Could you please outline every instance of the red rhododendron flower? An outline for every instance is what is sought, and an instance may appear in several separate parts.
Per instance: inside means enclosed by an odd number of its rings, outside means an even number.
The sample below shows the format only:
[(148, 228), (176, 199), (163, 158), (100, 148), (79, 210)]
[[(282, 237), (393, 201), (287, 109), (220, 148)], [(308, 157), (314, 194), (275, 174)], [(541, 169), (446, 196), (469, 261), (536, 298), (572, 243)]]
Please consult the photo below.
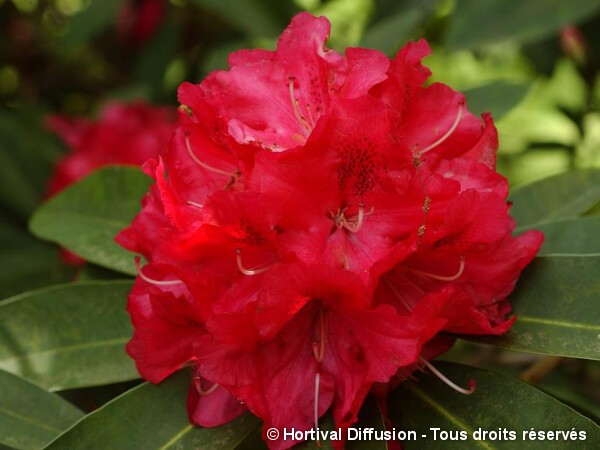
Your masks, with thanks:
[[(522, 269), (533, 259), (542, 242), (542, 235), (534, 230), (513, 238), (514, 222), (509, 216), (507, 180), (495, 172), (497, 134), (490, 116), (476, 117), (467, 111), (464, 97), (443, 84), (423, 85), (431, 73), (420, 62), (430, 52), (426, 42), (409, 43), (392, 61), (377, 51), (349, 48), (343, 56), (324, 47), (330, 28), (327, 20), (300, 13), (282, 35), (275, 51), (239, 51), (230, 57), (230, 70), (214, 72), (198, 85), (186, 83), (180, 87), (181, 121), (171, 142), (158, 159), (148, 161), (143, 168), (156, 182), (131, 226), (121, 232), (117, 241), (146, 259), (127, 304), (136, 331), (127, 348), (143, 377), (157, 383), (184, 365), (194, 367), (188, 405), (191, 422), (212, 427), (231, 420), (246, 408), (264, 420), (264, 431), (271, 427), (305, 430), (318, 426), (319, 418), (330, 408), (338, 428), (353, 424), (367, 393), (374, 388), (379, 396), (419, 367), (432, 367), (428, 360), (451, 347), (453, 338), (438, 333), (501, 334), (510, 328), (508, 297)], [(292, 441), (268, 441), (271, 448), (288, 448)]]

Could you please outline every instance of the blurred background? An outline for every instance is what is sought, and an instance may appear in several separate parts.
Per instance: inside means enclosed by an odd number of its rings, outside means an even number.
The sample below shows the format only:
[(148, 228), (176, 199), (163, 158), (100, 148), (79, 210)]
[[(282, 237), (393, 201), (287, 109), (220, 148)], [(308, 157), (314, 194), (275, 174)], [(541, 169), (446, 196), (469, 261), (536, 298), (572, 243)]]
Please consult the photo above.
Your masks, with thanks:
[[(329, 17), (333, 26), (330, 46), (341, 51), (349, 45), (376, 48), (391, 56), (410, 39), (427, 38), (434, 51), (424, 62), (433, 70), (433, 81), (441, 81), (466, 94), (472, 112), (492, 112), (500, 134), (499, 170), (516, 186), (575, 168), (600, 167), (600, 0), (327, 0), (0, 0), (0, 299), (37, 287), (73, 279), (75, 269), (62, 263), (56, 247), (37, 240), (27, 230), (27, 219), (44, 198), (53, 165), (68, 151), (65, 145), (43, 125), (47, 114), (94, 117), (108, 100), (144, 100), (156, 104), (177, 106), (176, 89), (182, 81), (199, 82), (209, 71), (227, 67), (227, 55), (235, 49), (253, 47), (274, 48), (276, 39), (294, 14), (302, 10)], [(600, 421), (600, 365), (589, 361), (521, 354), (462, 344), (448, 358), (520, 375)], [(123, 388), (96, 388), (84, 408), (93, 408)], [(99, 269), (89, 277), (104, 276)]]

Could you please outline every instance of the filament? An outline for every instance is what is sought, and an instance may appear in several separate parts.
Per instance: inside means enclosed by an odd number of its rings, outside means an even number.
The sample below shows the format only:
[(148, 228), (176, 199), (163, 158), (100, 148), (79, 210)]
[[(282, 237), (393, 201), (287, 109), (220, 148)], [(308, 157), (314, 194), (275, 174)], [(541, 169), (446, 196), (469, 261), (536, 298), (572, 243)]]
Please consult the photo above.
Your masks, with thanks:
[(211, 166), (207, 164), (202, 161), (195, 155), (193, 151), (189, 139), (189, 137), (186, 133), (185, 140), (187, 151), (190, 156), (198, 165), (207, 170), (219, 174), (235, 179), (238, 174), (236, 173), (231, 173)]
[(199, 208), (203, 208), (203, 204), (202, 204), (195, 202), (191, 201), (187, 201), (186, 203), (191, 206), (193, 206)]
[[(318, 371), (315, 376), (315, 396), (314, 394), (315, 399), (314, 406), (314, 420), (315, 430), (318, 430), (319, 426), (319, 402), (320, 374)], [(319, 438), (317, 438), (317, 446), (321, 448), (321, 443)]]
[(433, 274), (416, 269), (408, 269), (412, 272), (418, 275), (421, 275), (430, 278), (442, 281), (454, 281), (461, 277), (464, 271), (465, 267), (465, 258), (461, 256), (460, 259), (460, 265), (457, 273), (451, 276), (444, 276)]
[(437, 369), (428, 361), (424, 357), (419, 357), (420, 361), (426, 366), (442, 381), (456, 391), (465, 395), (470, 395), (474, 393), (476, 388), (476, 383), (472, 378), (469, 382), (469, 389), (465, 389), (457, 385), (450, 380)]
[(203, 389), (201, 385), (201, 377), (194, 377), (194, 383), (195, 387), (199, 394), (199, 395), (204, 396), (209, 395), (215, 391), (220, 386), (218, 383), (214, 383), (209, 389)]
[(236, 249), (236, 257), (238, 269), (245, 275), (250, 276), (258, 275), (266, 272), (272, 265), (272, 264), (259, 268), (253, 269), (246, 269), (243, 264), (241, 259), (242, 249)]
[(408, 312), (412, 312), (412, 307), (391, 282), (386, 278), (384, 278), (384, 281), (388, 287), (407, 310)]
[(137, 272), (141, 279), (150, 284), (158, 286), (171, 286), (176, 285), (183, 284), (183, 281), (179, 280), (173, 280), (163, 281), (155, 280), (145, 275), (144, 274), (140, 266), (140, 258), (136, 256), (135, 260), (135, 264)]
[(455, 131), (461, 119), (463, 114), (464, 104), (462, 101), (459, 106), (456, 118), (453, 124), (447, 132), (441, 137), (436, 141), (425, 148), (419, 151), (421, 155), (431, 150), (439, 145), (449, 138), (451, 134)]
[(299, 103), (295, 95), (294, 89), (294, 85), (295, 77), (289, 77), (289, 87), (290, 97), (293, 108), (294, 113), (297, 120), (304, 127), (305, 131), (310, 132), (311, 128), (306, 119), (300, 111), (299, 107)]

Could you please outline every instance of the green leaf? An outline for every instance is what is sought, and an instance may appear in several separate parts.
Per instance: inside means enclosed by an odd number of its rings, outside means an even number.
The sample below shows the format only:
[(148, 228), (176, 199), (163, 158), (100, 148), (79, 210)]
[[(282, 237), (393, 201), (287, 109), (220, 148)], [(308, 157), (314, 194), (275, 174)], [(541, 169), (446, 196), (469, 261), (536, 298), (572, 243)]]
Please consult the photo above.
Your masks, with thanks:
[(171, 22), (166, 22), (161, 28), (159, 32), (155, 35), (145, 44), (140, 53), (136, 62), (134, 73), (134, 80), (138, 86), (144, 86), (149, 93), (152, 100), (157, 101), (161, 99), (163, 92), (163, 81), (167, 67), (174, 57), (176, 55), (180, 32), (180, 28)]
[(190, 381), (190, 372), (182, 371), (157, 386), (146, 383), (129, 391), (88, 415), (49, 445), (46, 450), (67, 450), (89, 448), (120, 450), (142, 449), (146, 450), (189, 449), (234, 449), (239, 444), (260, 425), (260, 421), (248, 413), (222, 427), (202, 429), (189, 424), (186, 409), (186, 396)]
[(544, 243), (538, 256), (555, 255), (587, 255), (596, 254), (600, 255), (600, 217), (591, 216), (575, 219), (558, 221), (540, 225), (535, 228), (544, 233), (545, 237)]
[(530, 0), (517, 2), (502, 0), (457, 0), (454, 14), (448, 32), (446, 42), (451, 49), (468, 48), (479, 48), (485, 45), (512, 40), (524, 43), (531, 42), (547, 37), (557, 30), (566, 25), (575, 24), (590, 17), (600, 9), (600, 0)]
[(104, 384), (134, 379), (138, 376), (133, 363), (123, 348), (133, 332), (125, 308), (126, 298), (132, 286), (131, 281), (113, 281), (108, 282), (82, 282), (51, 287), (13, 297), (0, 304), (0, 368), (25, 378), (49, 390), (57, 390)]
[(20, 228), (0, 222), (0, 299), (29, 290), (38, 288), (52, 284), (69, 281), (73, 271), (61, 265), (58, 250), (55, 246), (38, 240)]
[(542, 224), (563, 219), (573, 218), (583, 213), (596, 204), (600, 199), (600, 170), (589, 169), (569, 172), (546, 178), (515, 190), (509, 198), (513, 203), (510, 214), (517, 220), (517, 232), (527, 229), (536, 227)]
[(56, 140), (43, 129), (41, 124), (44, 112), (33, 108), (28, 108), (21, 110), (15, 110), (7, 111), (0, 108), (0, 180), (0, 204), (3, 209), (10, 213), (12, 219), (18, 219), (18, 223), (25, 223), (31, 213), (41, 200), (55, 160), (60, 156), (61, 152)]
[(114, 240), (117, 233), (128, 226), (140, 208), (140, 201), (148, 190), (151, 179), (142, 173), (139, 168), (114, 166), (97, 170), (86, 178), (66, 189), (41, 206), (34, 214), (30, 222), (30, 229), (37, 236), (57, 243), (87, 260), (107, 268), (132, 275), (136, 274), (132, 254), (118, 245)]
[(475, 114), (480, 115), (484, 112), (490, 112), (495, 120), (499, 119), (507, 113), (521, 101), (529, 89), (531, 85), (519, 85), (499, 81), (475, 88), (464, 90), (469, 110)]
[(287, 3), (285, 2), (280, 2), (253, 0), (192, 0), (192, 3), (214, 13), (226, 22), (253, 37), (276, 37), (282, 31), (286, 24), (275, 15), (271, 5), (275, 3)]
[[(554, 448), (567, 449), (598, 448), (600, 444), (600, 429), (590, 420), (582, 416), (570, 408), (526, 383), (493, 372), (450, 363), (434, 362), (435, 366), (445, 375), (459, 384), (466, 384), (473, 377), (478, 384), (474, 394), (467, 396), (456, 392), (432, 375), (419, 375), (419, 380), (404, 382), (390, 397), (390, 414), (396, 430), (416, 431), (416, 440), (405, 440), (402, 444), (404, 450), (451, 449), (541, 449)], [(539, 431), (561, 431), (570, 432), (574, 429), (578, 432), (585, 432), (586, 440), (523, 440), (523, 432), (533, 429)], [(514, 440), (475, 440), (472, 434), (479, 429), (490, 431), (507, 430), (507, 439), (510, 431), (515, 432)], [(466, 432), (467, 440), (443, 441), (434, 439), (432, 428), (438, 428), (443, 431)]]
[(114, 23), (118, 9), (122, 4), (122, 0), (91, 0), (88, 7), (73, 17), (69, 24), (69, 28), (62, 38), (61, 44), (59, 48), (64, 51), (69, 51), (85, 44), (96, 35), (109, 25)]
[(407, 42), (415, 28), (422, 22), (425, 16), (425, 12), (422, 8), (416, 7), (404, 9), (398, 13), (383, 19), (369, 26), (360, 44), (363, 47), (378, 49), (386, 54), (391, 55)]
[(2, 386), (2, 395), (0, 395), (0, 443), (20, 450), (39, 449), (49, 442), (83, 416), (79, 410), (66, 401), (17, 376), (0, 370), (0, 386)]
[(515, 291), (510, 298), (517, 320), (508, 333), (502, 336), (468, 337), (469, 340), (505, 347), (514, 350), (600, 360), (600, 309), (598, 305), (600, 286), (598, 275), (600, 271), (600, 255), (588, 256), (549, 256), (537, 258), (523, 273)]

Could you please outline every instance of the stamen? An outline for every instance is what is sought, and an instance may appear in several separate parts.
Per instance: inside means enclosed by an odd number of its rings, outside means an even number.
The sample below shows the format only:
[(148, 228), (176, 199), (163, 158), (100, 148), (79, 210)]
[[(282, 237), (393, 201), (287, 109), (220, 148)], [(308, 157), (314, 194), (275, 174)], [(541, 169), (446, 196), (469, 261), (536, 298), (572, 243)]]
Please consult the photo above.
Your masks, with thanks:
[(183, 284), (183, 281), (179, 280), (173, 280), (163, 281), (155, 280), (145, 275), (144, 274), (140, 266), (140, 258), (136, 256), (135, 260), (135, 264), (137, 272), (141, 279), (150, 284), (158, 286), (169, 286)]
[(439, 145), (449, 138), (451, 134), (455, 131), (461, 119), (463, 114), (464, 104), (462, 101), (459, 105), (459, 107), (456, 118), (453, 124), (449, 130), (440, 138), (436, 141), (425, 148), (419, 151), (421, 155), (431, 150)]
[(309, 121), (311, 128), (314, 128), (315, 124), (315, 121), (312, 115), (310, 104), (307, 103), (306, 106), (307, 113)]
[(290, 76), (288, 79), (289, 83), (289, 87), (290, 97), (293, 108), (294, 113), (296, 118), (305, 130), (308, 133), (312, 130), (306, 119), (300, 111), (299, 107), (299, 103), (296, 97), (295, 98), (294, 85), (295, 77)]
[(412, 307), (400, 293), (395, 287), (388, 279), (384, 277), (384, 281), (388, 287), (407, 310), (408, 312), (412, 312)]
[(203, 389), (201, 385), (202, 378), (199, 376), (194, 375), (193, 379), (195, 387), (199, 394), (199, 395), (204, 396), (209, 395), (214, 392), (215, 392), (218, 387), (221, 386), (217, 383), (215, 383), (208, 389)]
[(326, 339), (326, 330), (325, 313), (321, 307), (319, 310), (319, 342), (313, 342), (313, 353), (317, 362), (320, 363), (323, 361)]
[(187, 201), (186, 203), (191, 206), (197, 207), (199, 208), (203, 208), (203, 205), (199, 203), (191, 201)]
[(329, 213), (335, 224), (338, 229), (342, 229), (343, 228), (353, 233), (357, 233), (361, 228), (365, 217), (374, 213), (374, 208), (373, 206), (369, 212), (365, 212), (365, 206), (363, 202), (359, 203), (358, 212), (357, 216), (349, 219), (346, 218), (344, 213), (349, 208), (340, 209), (334, 214), (330, 207)]
[[(315, 376), (315, 389), (314, 416), (314, 420), (315, 430), (318, 430), (319, 426), (319, 421), (318, 423), (319, 417), (318, 413), (319, 407), (319, 398), (320, 378), (320, 374), (318, 371)], [(321, 443), (319, 437), (317, 437), (317, 445), (320, 449)]]
[(469, 380), (469, 389), (465, 389), (457, 385), (445, 376), (428, 361), (424, 357), (419, 357), (420, 361), (426, 366), (442, 381), (456, 391), (465, 395), (470, 395), (474, 393), (476, 388), (476, 383), (474, 379)]
[(244, 275), (251, 276), (258, 275), (266, 272), (272, 265), (272, 263), (266, 266), (261, 268), (251, 269), (246, 269), (243, 265), (241, 258), (242, 250), (238, 248), (236, 251), (236, 256), (238, 268)]
[(416, 269), (408, 269), (412, 272), (418, 275), (424, 276), (430, 278), (442, 281), (454, 281), (461, 277), (464, 271), (465, 267), (465, 259), (462, 255), (460, 258), (460, 265), (458, 270), (456, 274), (451, 276), (444, 276), (433, 274)]
[(354, 223), (345, 222), (345, 228), (354, 233), (357, 233), (361, 228), (363, 223), (364, 215), (364, 208), (365, 206), (363, 202), (359, 203), (358, 217)]
[(233, 180), (239, 175), (236, 173), (231, 173), (211, 166), (203, 162), (195, 155), (193, 151), (189, 140), (189, 136), (185, 133), (185, 140), (186, 146), (188, 153), (193, 160), (200, 166), (205, 169), (209, 171), (229, 177)]

